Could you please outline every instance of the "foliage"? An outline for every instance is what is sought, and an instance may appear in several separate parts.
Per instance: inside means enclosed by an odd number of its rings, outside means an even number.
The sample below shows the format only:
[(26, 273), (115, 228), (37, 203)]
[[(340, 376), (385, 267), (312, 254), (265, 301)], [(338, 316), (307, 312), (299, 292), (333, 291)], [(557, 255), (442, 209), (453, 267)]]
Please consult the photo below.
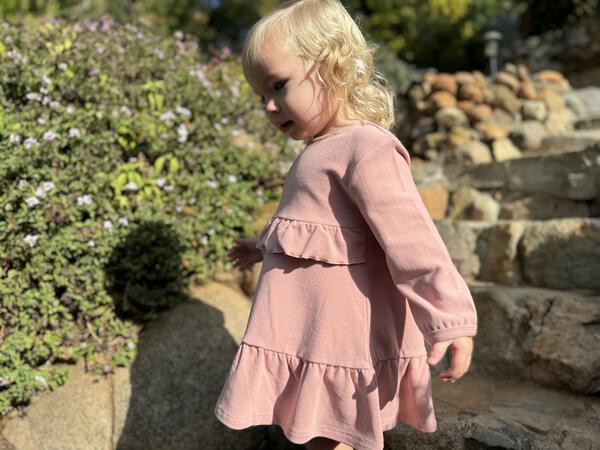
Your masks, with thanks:
[(519, 0), (523, 7), (523, 13), (521, 19), (521, 27), (526, 35), (537, 35), (549, 30), (559, 29), (565, 26), (576, 24), (586, 17), (598, 15), (600, 11), (598, 0), (557, 0), (550, 2), (543, 0)]
[(490, 17), (509, 10), (512, 2), (504, 0), (367, 0), (362, 11), (365, 15), (363, 27), (370, 36), (386, 45), (401, 58), (420, 67), (437, 67), (450, 71), (482, 67), (485, 62), (482, 49), (482, 34)]
[(45, 21), (37, 30), (3, 24), (0, 28), (0, 251), (0, 416), (26, 402), (37, 392), (63, 384), (66, 375), (51, 365), (84, 359), (91, 370), (107, 372), (113, 365), (126, 365), (135, 353), (135, 327), (156, 317), (163, 310), (185, 300), (187, 282), (207, 280), (215, 271), (232, 267), (223, 259), (235, 236), (249, 234), (251, 222), (263, 202), (277, 199), (280, 193), (273, 181), (281, 178), (279, 167), (298, 150), (266, 122), (257, 99), (243, 79), (238, 60), (229, 56), (207, 62), (195, 43), (181, 34), (167, 38), (157, 37), (142, 24), (120, 26), (106, 17), (99, 21), (71, 23)]

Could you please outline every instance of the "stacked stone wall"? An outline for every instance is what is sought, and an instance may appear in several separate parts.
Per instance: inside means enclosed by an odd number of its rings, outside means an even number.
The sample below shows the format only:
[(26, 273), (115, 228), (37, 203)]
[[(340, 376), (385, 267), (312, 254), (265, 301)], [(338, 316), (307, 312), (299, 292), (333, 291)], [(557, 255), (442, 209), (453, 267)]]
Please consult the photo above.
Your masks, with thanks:
[(481, 72), (427, 73), (421, 82), (413, 84), (407, 93), (409, 111), (400, 131), (401, 138), (408, 146), (413, 155), (426, 160), (435, 160), (445, 164), (459, 163), (476, 164), (520, 158), (529, 153), (540, 151), (545, 136), (572, 132), (576, 115), (573, 108), (565, 98), (565, 94), (572, 90), (570, 83), (560, 72), (547, 70), (531, 74), (524, 65), (508, 64), (492, 78), (486, 78)]

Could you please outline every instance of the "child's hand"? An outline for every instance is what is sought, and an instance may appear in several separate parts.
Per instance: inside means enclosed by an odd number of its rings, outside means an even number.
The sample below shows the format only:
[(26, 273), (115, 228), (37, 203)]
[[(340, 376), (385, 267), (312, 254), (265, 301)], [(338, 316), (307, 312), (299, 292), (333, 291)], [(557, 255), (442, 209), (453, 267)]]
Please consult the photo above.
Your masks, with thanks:
[(473, 341), (472, 337), (461, 337), (451, 340), (438, 342), (433, 345), (431, 350), (428, 354), (427, 363), (431, 365), (436, 365), (443, 357), (448, 347), (450, 347), (452, 353), (451, 362), (451, 367), (440, 373), (440, 377), (444, 382), (448, 381), (453, 382), (462, 377), (469, 369), (473, 347)]
[(236, 244), (229, 250), (227, 258), (233, 263), (234, 267), (240, 270), (245, 270), (253, 266), (257, 262), (261, 261), (263, 258), (263, 254), (261, 250), (256, 248), (257, 237), (242, 237), (240, 238), (235, 238)]

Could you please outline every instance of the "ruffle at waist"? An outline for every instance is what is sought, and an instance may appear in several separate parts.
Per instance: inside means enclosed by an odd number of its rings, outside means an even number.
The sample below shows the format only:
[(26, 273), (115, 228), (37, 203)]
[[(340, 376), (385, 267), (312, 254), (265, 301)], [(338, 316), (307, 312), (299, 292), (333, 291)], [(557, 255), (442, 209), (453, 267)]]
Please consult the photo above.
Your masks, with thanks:
[(257, 241), (256, 248), (272, 253), (284, 253), (292, 257), (308, 258), (333, 264), (353, 264), (366, 262), (367, 234), (367, 228), (359, 227), (326, 225), (318, 223), (286, 218), (279, 216), (273, 216), (262, 230)]

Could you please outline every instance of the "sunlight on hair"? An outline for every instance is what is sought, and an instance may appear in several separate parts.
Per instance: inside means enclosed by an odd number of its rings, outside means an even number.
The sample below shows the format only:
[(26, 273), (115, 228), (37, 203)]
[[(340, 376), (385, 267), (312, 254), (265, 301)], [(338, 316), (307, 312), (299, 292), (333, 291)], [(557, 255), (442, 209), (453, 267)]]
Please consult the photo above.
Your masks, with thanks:
[(377, 47), (366, 40), (356, 23), (338, 0), (301, 0), (286, 3), (261, 19), (252, 27), (245, 41), (242, 53), (242, 68), (247, 79), (251, 68), (261, 62), (261, 55), (275, 45), (301, 58), (317, 71), (316, 76), (341, 101), (344, 116), (349, 119), (368, 120), (390, 129), (394, 124), (394, 96), (383, 77), (376, 69), (374, 65), (373, 55)]

